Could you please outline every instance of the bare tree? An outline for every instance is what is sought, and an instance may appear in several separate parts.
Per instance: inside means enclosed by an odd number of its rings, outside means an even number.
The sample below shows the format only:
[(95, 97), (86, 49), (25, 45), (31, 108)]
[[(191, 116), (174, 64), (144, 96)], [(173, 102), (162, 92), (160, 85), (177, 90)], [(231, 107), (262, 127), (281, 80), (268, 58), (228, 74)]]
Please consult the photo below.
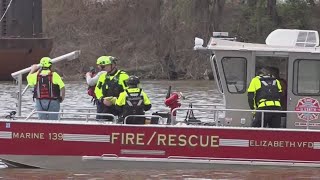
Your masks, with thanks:
[(258, 0), (247, 0), (247, 2), (248, 6), (252, 9), (255, 9), (258, 2)]
[(316, 4), (315, 0), (307, 0), (307, 3), (311, 6), (315, 6)]
[(177, 78), (176, 59), (176, 36), (175, 32), (177, 28), (176, 25), (176, 18), (174, 12), (174, 10), (176, 6), (176, 1), (178, 0), (166, 0), (168, 1), (163, 1), (160, 8), (160, 16), (161, 16), (159, 32), (160, 38), (158, 44), (159, 48), (157, 51), (158, 56), (160, 59), (159, 63), (160, 63), (168, 79), (172, 79), (172, 80)]
[(215, 31), (220, 31), (222, 30), (221, 28), (221, 24), (223, 23), (221, 23), (223, 19), (223, 15), (225, 3), (225, 0), (213, 0), (212, 2), (211, 0), (212, 7), (213, 5), (211, 14), (213, 14), (214, 30)]
[(277, 5), (277, 0), (267, 0), (267, 12), (268, 14), (271, 18), (273, 23), (277, 25), (278, 23)]

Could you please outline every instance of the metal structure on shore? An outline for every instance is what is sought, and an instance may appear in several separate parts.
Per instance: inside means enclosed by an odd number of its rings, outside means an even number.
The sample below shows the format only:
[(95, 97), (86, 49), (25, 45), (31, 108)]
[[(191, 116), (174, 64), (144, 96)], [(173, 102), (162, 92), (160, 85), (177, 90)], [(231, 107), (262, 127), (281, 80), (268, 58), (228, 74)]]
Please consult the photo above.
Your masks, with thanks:
[(44, 56), (49, 56), (53, 45), (53, 38), (44, 37), (42, 27), (42, 0), (0, 0), (0, 16), (1, 14), (0, 24), (0, 80), (12, 80), (11, 73), (33, 64), (37, 64), (40, 58)]

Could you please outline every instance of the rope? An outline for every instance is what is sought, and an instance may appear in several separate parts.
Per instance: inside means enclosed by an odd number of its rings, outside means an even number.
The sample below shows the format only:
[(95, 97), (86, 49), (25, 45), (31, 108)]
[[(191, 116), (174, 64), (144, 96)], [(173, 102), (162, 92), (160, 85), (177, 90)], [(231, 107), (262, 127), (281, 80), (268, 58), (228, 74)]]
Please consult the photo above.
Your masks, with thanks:
[(0, 20), (1, 23), (6, 14), (12, 2), (12, 0), (10, 0), (10, 1), (5, 11)]

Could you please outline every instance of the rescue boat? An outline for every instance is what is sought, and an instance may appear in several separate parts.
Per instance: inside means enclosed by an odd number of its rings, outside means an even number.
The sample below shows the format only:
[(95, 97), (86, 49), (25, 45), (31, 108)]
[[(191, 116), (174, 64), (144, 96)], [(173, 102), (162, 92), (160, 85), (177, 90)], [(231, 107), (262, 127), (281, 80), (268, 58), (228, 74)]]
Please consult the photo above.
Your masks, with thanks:
[[(105, 114), (114, 118), (113, 122), (95, 121), (95, 113), (89, 110), (85, 112), (75, 112), (67, 109), (60, 112), (60, 119), (55, 121), (36, 120), (37, 111), (33, 111), (26, 116), (21, 115), (21, 97), (25, 91), (21, 87), (22, 74), (28, 72), (28, 68), (11, 74), (18, 82), (18, 104), (17, 115), (12, 114), (0, 120), (0, 159), (8, 165), (21, 165), (32, 167), (55, 169), (75, 169), (154, 168), (158, 169), (183, 168), (213, 168), (219, 165), (227, 164), (238, 165), (266, 165), (320, 167), (320, 161), (320, 123), (319, 119), (320, 107), (320, 79), (319, 36), (317, 31), (307, 30), (291, 30), (279, 29), (271, 33), (268, 37), (265, 44), (259, 44), (239, 42), (223, 37), (224, 33), (210, 39), (205, 48), (202, 39), (196, 37), (194, 49), (208, 53), (217, 86), (224, 99), (224, 104), (205, 104), (188, 107), (178, 106), (172, 109), (170, 117), (160, 113), (145, 116), (152, 119), (151, 123), (142, 125), (118, 124), (116, 118), (110, 114)], [(253, 110), (249, 110), (246, 91), (251, 79), (255, 76), (256, 67), (267, 66), (280, 69), (280, 77), (287, 82), (286, 92), (288, 96), (285, 100), (287, 110), (278, 112), (283, 114), (282, 121), (282, 128), (250, 128)], [(181, 113), (194, 110), (207, 110), (215, 120), (209, 121), (192, 117), (184, 119), (174, 116), (176, 112)], [(80, 54), (79, 50), (52, 60), (55, 61), (76, 59)], [(177, 94), (170, 93), (168, 98), (177, 99)], [(64, 114), (74, 114), (71, 118)], [(261, 114), (269, 111), (265, 110)]]

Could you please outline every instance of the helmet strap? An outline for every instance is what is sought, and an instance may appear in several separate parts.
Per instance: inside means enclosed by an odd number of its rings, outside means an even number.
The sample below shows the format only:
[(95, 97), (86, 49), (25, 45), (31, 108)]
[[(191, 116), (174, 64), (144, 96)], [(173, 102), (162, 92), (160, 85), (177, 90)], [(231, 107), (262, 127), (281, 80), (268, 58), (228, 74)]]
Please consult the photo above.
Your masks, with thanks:
[(52, 67), (51, 66), (49, 67), (41, 67), (41, 70), (48, 70)]
[(111, 64), (111, 68), (110, 72), (107, 73), (113, 73), (116, 68), (117, 67), (113, 64)]

